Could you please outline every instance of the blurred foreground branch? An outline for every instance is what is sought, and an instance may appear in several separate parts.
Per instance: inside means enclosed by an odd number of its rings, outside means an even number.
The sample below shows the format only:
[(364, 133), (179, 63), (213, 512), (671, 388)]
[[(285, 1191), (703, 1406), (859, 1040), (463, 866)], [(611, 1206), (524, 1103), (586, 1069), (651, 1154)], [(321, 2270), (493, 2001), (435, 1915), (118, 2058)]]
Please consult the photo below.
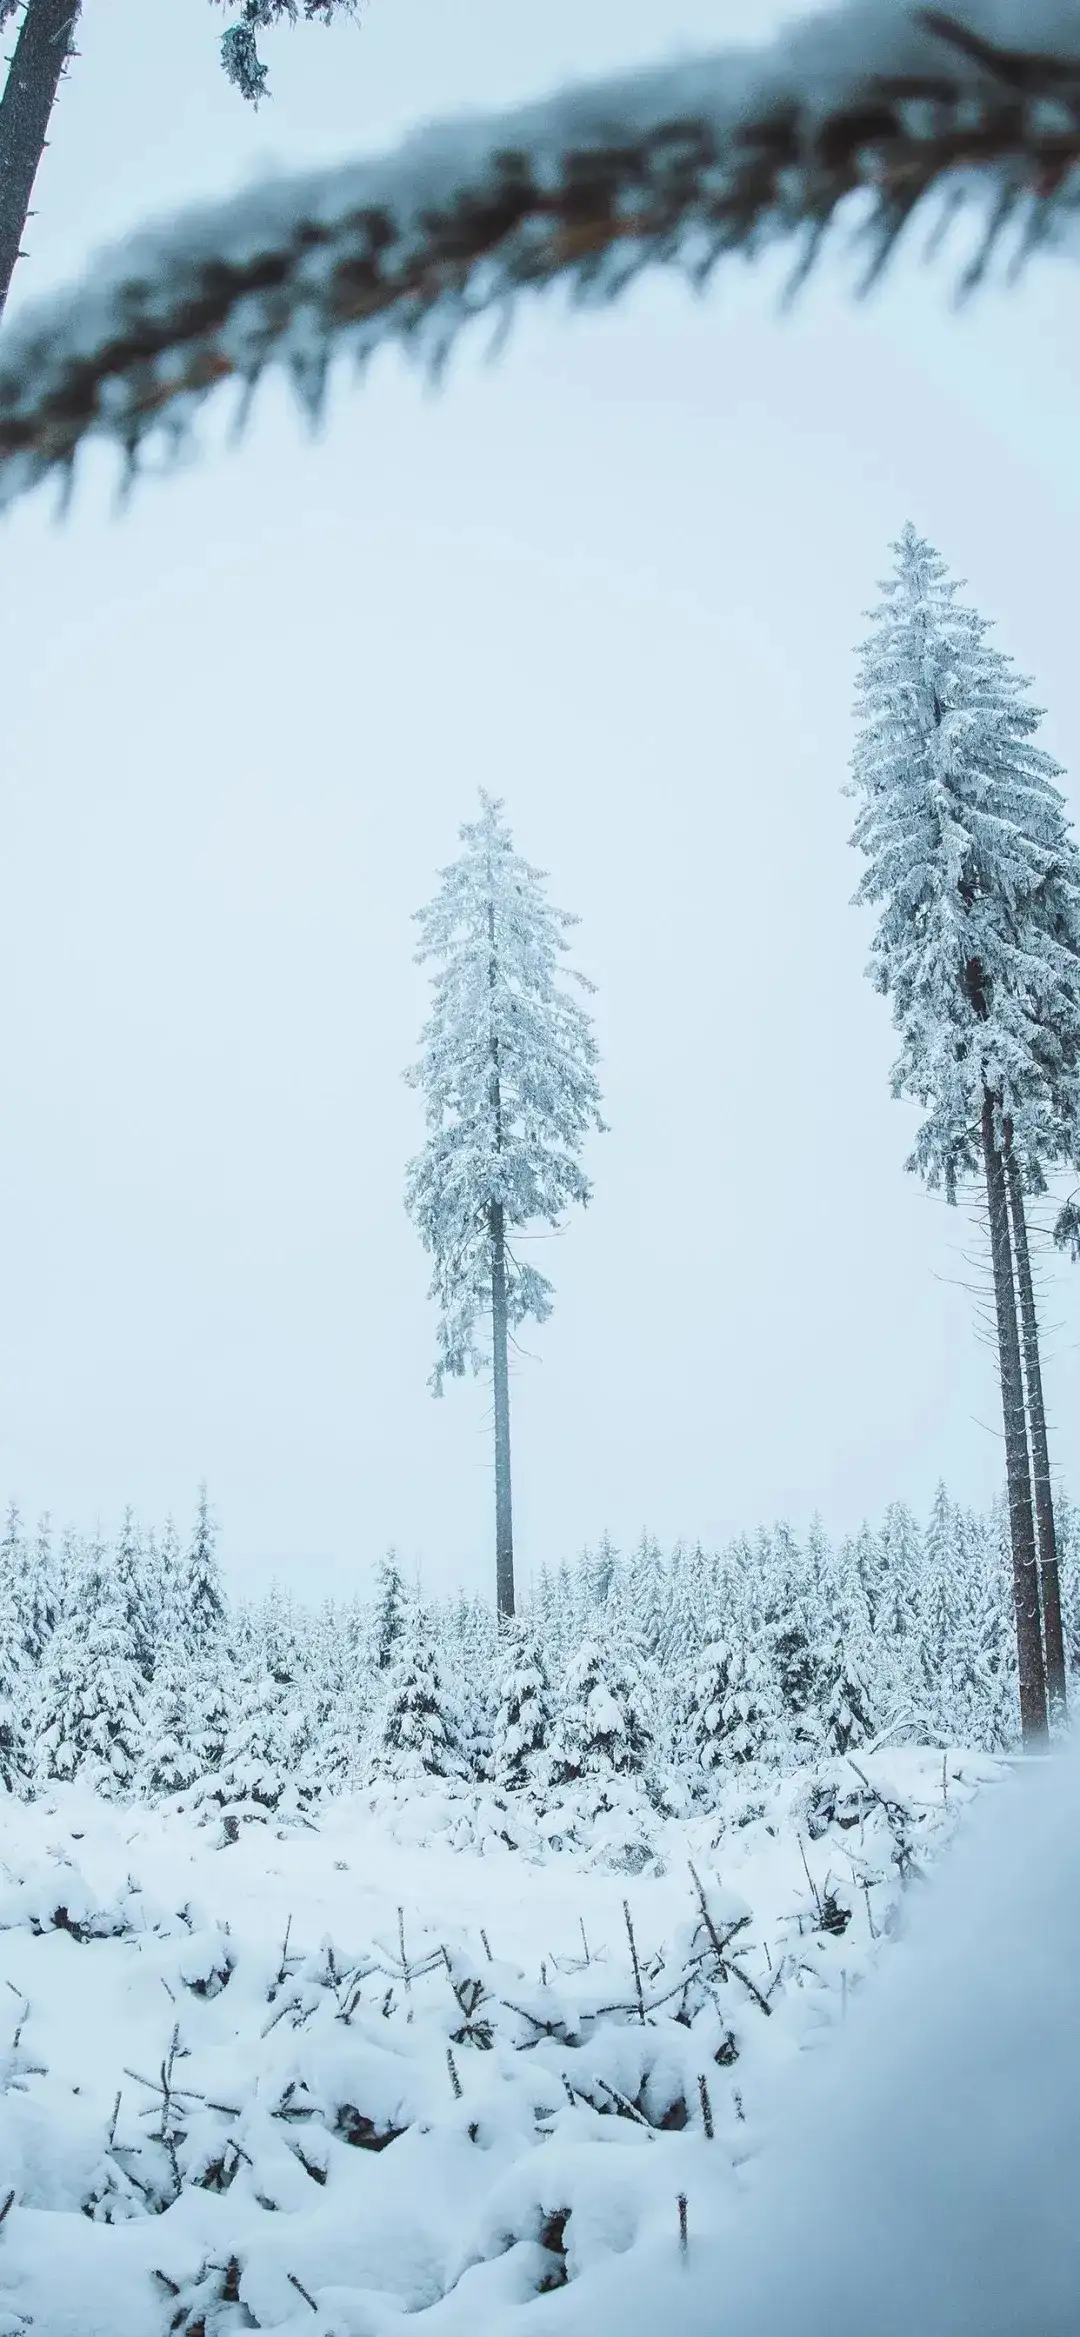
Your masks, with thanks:
[(960, 18), (887, 0), (853, 0), (791, 29), (766, 49), (700, 58), (573, 89), (497, 118), (469, 118), (418, 133), (387, 158), (276, 180), (140, 233), (97, 261), (83, 286), (34, 306), (0, 338), (0, 501), (9, 502), (52, 471), (70, 472), (81, 443), (93, 433), (114, 439), (131, 469), (153, 433), (183, 434), (198, 403), (227, 377), (252, 388), (269, 364), (285, 367), (306, 410), (320, 412), (331, 358), (346, 351), (359, 360), (395, 340), (438, 368), (465, 322), (485, 312), (507, 317), (522, 293), (562, 281), (580, 301), (611, 301), (645, 268), (668, 265), (700, 285), (722, 257), (788, 243), (801, 283), (840, 213), (851, 205), (864, 287), (881, 272), (910, 216), (936, 196), (935, 225), (979, 205), (979, 231), (958, 279), (970, 291), (1006, 242), (1012, 267), (1071, 229), (1080, 183), (1080, 0), (966, 0)]

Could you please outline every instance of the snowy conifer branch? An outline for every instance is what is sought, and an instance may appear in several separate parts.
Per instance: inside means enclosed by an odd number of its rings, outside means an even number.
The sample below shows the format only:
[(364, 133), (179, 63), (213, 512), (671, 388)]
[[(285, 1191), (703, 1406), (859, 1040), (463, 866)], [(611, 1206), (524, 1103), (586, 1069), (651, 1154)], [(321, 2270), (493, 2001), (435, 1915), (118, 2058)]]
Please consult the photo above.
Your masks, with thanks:
[(0, 343), (0, 500), (10, 501), (49, 472), (69, 470), (82, 441), (95, 432), (116, 440), (131, 466), (154, 431), (183, 432), (195, 405), (226, 377), (251, 386), (269, 364), (283, 364), (308, 410), (320, 409), (330, 358), (343, 351), (359, 359), (396, 340), (436, 366), (469, 318), (508, 311), (523, 292), (561, 281), (581, 300), (612, 300), (647, 266), (670, 265), (700, 284), (723, 255), (789, 243), (801, 280), (849, 197), (862, 194), (857, 216), (866, 255), (863, 282), (879, 273), (911, 215), (934, 192), (954, 203), (983, 198), (984, 230), (961, 284), (977, 283), (1008, 229), (1017, 261), (1062, 226), (1075, 204), (1080, 138), (1080, 14), (1075, 0), (961, 0), (962, 19), (901, 0), (850, 0), (787, 31), (766, 49), (705, 57), (560, 92), (542, 104), (423, 131), (387, 158), (276, 181), (138, 234), (101, 259), (84, 285), (31, 309)]
[[(257, 44), (257, 32), (280, 22), (296, 23), (301, 9), (308, 22), (318, 17), (325, 23), (331, 22), (336, 12), (339, 16), (356, 14), (360, 0), (243, 0), (238, 21), (227, 28), (221, 39), (221, 57), (225, 73), (244, 98), (257, 105), (267, 92), (268, 71), (261, 58)], [(1, 12), (5, 0), (0, 0)]]

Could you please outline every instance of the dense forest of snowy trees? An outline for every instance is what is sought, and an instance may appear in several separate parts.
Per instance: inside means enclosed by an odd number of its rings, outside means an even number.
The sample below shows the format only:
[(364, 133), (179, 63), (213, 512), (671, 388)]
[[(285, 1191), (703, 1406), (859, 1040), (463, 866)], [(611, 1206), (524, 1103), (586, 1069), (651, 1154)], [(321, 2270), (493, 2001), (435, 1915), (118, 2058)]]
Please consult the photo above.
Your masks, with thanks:
[[(981, 1516), (959, 1508), (941, 1487), (924, 1526), (901, 1504), (837, 1545), (815, 1523), (802, 1543), (782, 1524), (713, 1552), (683, 1544), (665, 1552), (646, 1536), (628, 1553), (604, 1541), (573, 1564), (541, 1572), (516, 1619), (500, 1619), (485, 1599), (426, 1600), (387, 1557), (370, 1596), (309, 1609), (273, 1589), (256, 1605), (225, 1599), (205, 1500), (191, 1540), (139, 1530), (129, 1513), (114, 1541), (27, 1531), (12, 1507), (0, 1543), (0, 1763), (8, 1787), (25, 1796), (74, 1779), (116, 1798), (138, 1797), (187, 1809), (232, 1840), (248, 1820), (300, 1820), (319, 1797), (380, 1782), (482, 1784), (538, 1803), (571, 1789), (596, 1797), (623, 1779), (660, 1810), (710, 1806), (722, 1788), (890, 1738), (1004, 1749), (1017, 1739), (1016, 1658), (1010, 1611), (1008, 1509)], [(1067, 1558), (1076, 1537), (1071, 1511), (1061, 1504), (1070, 1661), (1080, 1663), (1080, 1585)]]

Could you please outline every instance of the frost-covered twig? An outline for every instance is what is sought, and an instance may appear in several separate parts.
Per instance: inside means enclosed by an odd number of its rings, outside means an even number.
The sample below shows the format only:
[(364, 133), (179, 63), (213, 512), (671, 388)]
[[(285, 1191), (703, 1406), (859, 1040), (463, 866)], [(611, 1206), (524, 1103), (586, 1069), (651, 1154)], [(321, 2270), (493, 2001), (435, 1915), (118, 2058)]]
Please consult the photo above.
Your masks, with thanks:
[(318, 2315), (319, 2309), (317, 2302), (306, 2287), (294, 2273), (288, 2272), (286, 2276), (289, 2281), (314, 2312)]
[(982, 201), (982, 233), (960, 276), (963, 290), (980, 282), (1008, 231), (1016, 266), (1069, 219), (1076, 203), (1080, 134), (1080, 21), (1075, 0), (958, 0), (958, 14), (894, 0), (849, 0), (785, 31), (767, 47), (688, 60), (560, 92), (542, 103), (423, 131), (386, 158), (275, 181), (137, 234), (97, 262), (82, 286), (29, 309), (0, 342), (0, 499), (8, 502), (51, 471), (67, 472), (89, 434), (111, 437), (133, 467), (151, 432), (183, 433), (198, 402), (227, 377), (251, 387), (269, 364), (283, 365), (308, 410), (320, 410), (330, 361), (339, 350), (363, 359), (388, 341), (407, 345), (438, 367), (464, 323), (482, 313), (505, 319), (522, 294), (561, 281), (582, 301), (609, 301), (648, 266), (672, 266), (700, 285), (721, 257), (787, 243), (801, 282), (849, 196), (862, 196), (856, 220), (865, 251), (864, 284), (879, 274), (911, 216), (934, 192), (947, 199), (938, 226), (974, 195)]
[(653, 2131), (648, 2120), (634, 2103), (621, 2091), (604, 2078), (598, 2076), (593, 2078), (593, 2083), (615, 2103), (620, 2114), (645, 2128), (651, 2141), (653, 2137)]
[(623, 1912), (630, 1948), (640, 2023), (645, 2026), (646, 2017), (639, 1960), (629, 1903), (623, 1900)]

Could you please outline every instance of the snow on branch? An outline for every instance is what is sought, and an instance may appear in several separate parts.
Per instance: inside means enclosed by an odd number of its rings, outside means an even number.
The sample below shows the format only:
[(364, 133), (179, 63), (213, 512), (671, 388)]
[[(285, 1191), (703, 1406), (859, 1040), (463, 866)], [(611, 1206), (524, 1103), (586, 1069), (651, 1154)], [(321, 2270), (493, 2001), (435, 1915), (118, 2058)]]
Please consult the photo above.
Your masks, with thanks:
[(269, 364), (283, 365), (308, 410), (320, 409), (331, 357), (345, 351), (362, 360), (387, 341), (403, 343), (437, 367), (464, 323), (482, 313), (508, 314), (519, 295), (561, 280), (582, 301), (612, 300), (646, 267), (668, 264), (700, 284), (722, 256), (788, 242), (800, 281), (849, 197), (865, 253), (864, 284), (881, 270), (911, 214), (936, 192), (948, 210), (982, 196), (982, 232), (961, 284), (977, 284), (1008, 228), (1016, 260), (1057, 232), (1076, 205), (1080, 156), (1080, 7), (1077, 0), (955, 0), (956, 16), (901, 0), (851, 0), (788, 30), (766, 49), (707, 56), (578, 87), (502, 116), (467, 118), (415, 134), (390, 157), (277, 180), (140, 232), (97, 261), (81, 287), (37, 304), (0, 337), (0, 502), (9, 502), (51, 471), (67, 472), (90, 434), (111, 436), (132, 468), (154, 432), (184, 433), (195, 405), (229, 376), (250, 388)]

